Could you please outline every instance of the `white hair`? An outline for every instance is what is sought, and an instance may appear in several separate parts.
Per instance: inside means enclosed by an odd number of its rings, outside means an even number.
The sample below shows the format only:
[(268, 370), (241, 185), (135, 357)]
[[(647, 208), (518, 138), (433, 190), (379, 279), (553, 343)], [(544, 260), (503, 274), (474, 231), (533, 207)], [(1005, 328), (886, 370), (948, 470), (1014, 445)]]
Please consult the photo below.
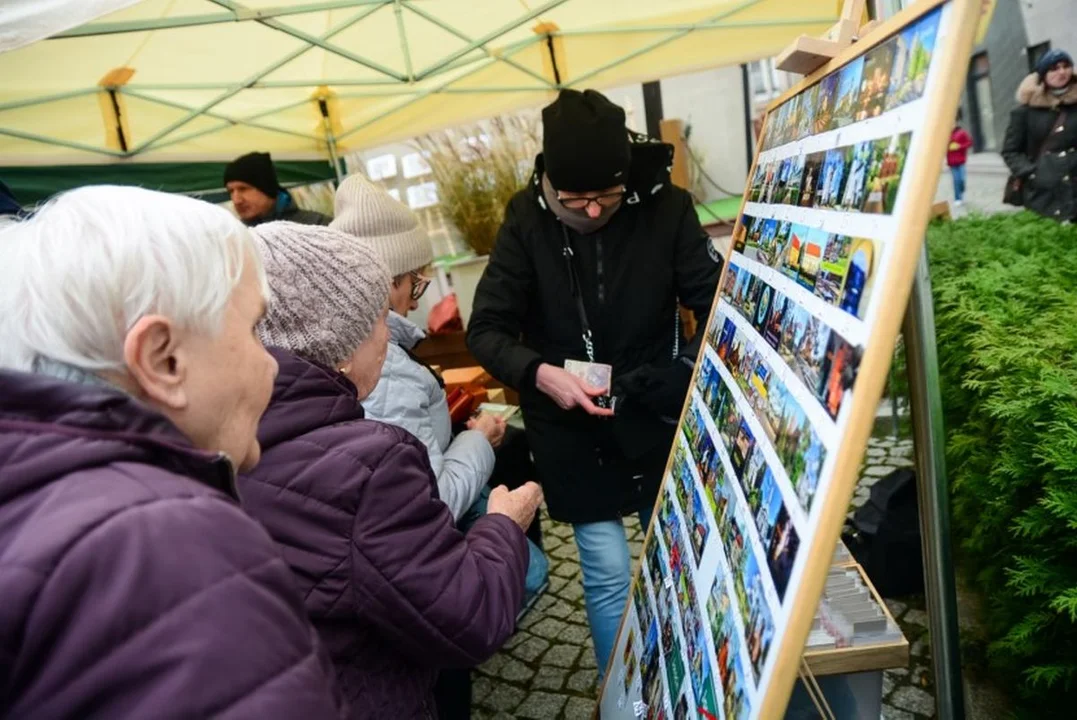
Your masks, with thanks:
[(247, 229), (225, 209), (196, 199), (133, 187), (103, 185), (79, 188), (53, 198), (28, 219), (0, 225), (0, 367), (31, 372), (39, 360), (52, 360), (90, 372), (123, 369), (123, 347), (127, 331), (141, 318), (152, 313), (165, 316), (184, 329), (213, 333), (219, 330), (229, 299), (241, 276), (248, 257), (254, 258), (264, 294), (268, 296), (264, 272)]

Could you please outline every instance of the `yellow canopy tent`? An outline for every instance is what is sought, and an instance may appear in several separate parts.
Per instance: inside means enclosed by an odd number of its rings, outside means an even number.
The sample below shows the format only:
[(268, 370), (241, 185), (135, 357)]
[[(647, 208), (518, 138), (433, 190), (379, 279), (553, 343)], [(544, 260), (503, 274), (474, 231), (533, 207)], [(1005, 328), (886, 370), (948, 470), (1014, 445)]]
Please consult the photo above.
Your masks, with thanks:
[[(608, 87), (773, 56), (800, 33), (822, 34), (837, 19), (840, 0), (305, 0), (275, 5), (269, 0), (146, 0), (0, 55), (0, 178), (20, 167), (94, 164), (99, 175), (145, 163), (220, 162), (252, 149), (271, 151), (278, 160), (324, 160), (332, 154), (411, 137), (436, 129), (547, 102), (560, 87)], [(77, 6), (97, 3), (112, 11), (118, 0), (81, 0)]]

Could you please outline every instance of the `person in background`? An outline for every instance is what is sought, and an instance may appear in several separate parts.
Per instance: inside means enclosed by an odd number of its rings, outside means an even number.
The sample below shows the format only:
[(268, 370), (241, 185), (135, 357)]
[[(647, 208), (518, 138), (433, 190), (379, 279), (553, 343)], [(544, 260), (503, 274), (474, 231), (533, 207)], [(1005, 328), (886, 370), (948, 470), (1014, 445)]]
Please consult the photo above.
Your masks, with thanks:
[(1024, 206), (1038, 214), (1061, 221), (1077, 220), (1077, 88), (1071, 55), (1059, 50), (1050, 50), (1037, 62), (1036, 71), (1023, 80), (1017, 91), (1018, 107), (1012, 111), (1002, 150), (1003, 157), (1011, 172), (1024, 181)]
[(32, 217), (0, 228), (0, 499), (0, 716), (7, 718), (333, 718), (346, 716), (332, 666), (306, 614), (291, 572), (262, 526), (239, 510), (234, 484), (235, 472), (258, 463), (257, 423), (269, 400), (277, 367), (253, 331), (265, 308), (264, 275), (247, 230), (226, 210), (197, 200), (131, 187), (98, 186), (75, 189), (49, 202)]
[(963, 205), (967, 179), (966, 168), (968, 150), (972, 147), (973, 143), (971, 136), (960, 124), (959, 116), (952, 131), (947, 151), (947, 164), (950, 169), (953, 180), (955, 203), (958, 207)]
[(265, 222), (280, 220), (312, 225), (328, 225), (330, 218), (318, 212), (300, 209), (291, 194), (280, 185), (270, 153), (252, 152), (238, 158), (226, 166), (224, 174), (224, 183), (237, 214), (246, 225), (253, 227)]
[(391, 283), (387, 267), (370, 248), (338, 230), (280, 222), (256, 227), (254, 234), (265, 262), (271, 293), (270, 311), (258, 331), (280, 365), (270, 405), (258, 429), (264, 455), (261, 465), (238, 479), (244, 509), (267, 526), (293, 570), (309, 612), (331, 654), (353, 718), (434, 718), (432, 690), (440, 668), (477, 666), (497, 651), (514, 630), (528, 561), (524, 532), (543, 496), (534, 482), (512, 492), (500, 487), (490, 496), (489, 511), (465, 536), (455, 528), (449, 507), (439, 500), (426, 446), (402, 428), (367, 419), (361, 403), (379, 382), (390, 335), (386, 321)]
[[(490, 479), (499, 465), (504, 465), (502, 450), (507, 431), (505, 420), (484, 413), (468, 421), (466, 429), (454, 435), (444, 384), (438, 375), (412, 353), (427, 334), (407, 318), (431, 282), (422, 274), (433, 260), (433, 251), (426, 232), (413, 212), (360, 174), (348, 177), (338, 189), (335, 201), (335, 218), (330, 226), (369, 246), (384, 261), (392, 277), (388, 312), (389, 344), (386, 359), (375, 389), (361, 402), (368, 418), (405, 428), (425, 445), (437, 480), (439, 497), (449, 508), (459, 530), (466, 532), (476, 520), (486, 514)], [(470, 717), (470, 670), (456, 669), (442, 672), (435, 691), (440, 720)], [(529, 538), (529, 557), (525, 598), (530, 601), (548, 580), (548, 563), (540, 547)], [(527, 443), (520, 430), (508, 435)], [(507, 484), (513, 488), (523, 482)]]
[[(713, 299), (722, 262), (700, 224), (689, 193), (670, 184), (673, 147), (628, 132), (623, 110), (595, 91), (565, 90), (542, 113), (545, 140), (529, 187), (511, 199), (490, 260), (477, 289), (467, 337), (469, 350), (490, 374), (519, 391), (525, 427), (552, 519), (573, 524), (583, 575), (584, 596), (600, 675), (604, 672), (614, 644), (630, 586), (630, 556), (621, 516), (635, 512), (647, 526), (704, 333), (685, 343), (679, 323), (678, 301), (690, 308), (704, 327)], [(591, 386), (563, 366), (570, 360), (612, 365), (612, 402), (598, 398), (608, 390)]]

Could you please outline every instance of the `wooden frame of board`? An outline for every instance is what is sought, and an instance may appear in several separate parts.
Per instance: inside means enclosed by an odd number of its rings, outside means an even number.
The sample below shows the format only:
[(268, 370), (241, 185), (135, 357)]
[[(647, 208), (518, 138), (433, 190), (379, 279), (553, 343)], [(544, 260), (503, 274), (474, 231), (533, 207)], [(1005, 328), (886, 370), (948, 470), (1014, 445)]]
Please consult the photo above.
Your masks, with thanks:
[[(769, 105), (734, 234), (745, 232), (742, 226), (762, 153), (772, 150), (763, 146), (776, 109), (844, 66), (854, 64), (873, 49), (936, 10), (945, 20), (931, 49), (929, 79), (919, 99), (924, 124), (905, 129), (908, 171), (900, 178), (900, 194), (889, 215), (890, 231), (880, 280), (872, 290), (876, 303), (870, 325), (865, 327), (855, 388), (841, 410), (840, 430), (829, 453), (825, 492), (808, 501), (814, 532), (801, 539), (795, 568), (787, 578), (789, 596), (779, 604), (784, 610), (784, 630), (775, 633), (764, 670), (756, 679), (755, 703), (746, 717), (771, 719), (782, 716), (801, 665), (804, 647), (858, 476), (858, 469), (874, 424), (875, 409), (882, 393), (914, 279), (952, 125), (955, 116), (980, 11), (980, 0), (922, 0), (877, 26)], [(678, 481), (672, 475), (684, 428), (694, 402), (695, 388), (708, 347), (706, 340), (698, 356), (690, 392), (686, 399), (650, 527), (646, 531), (644, 548), (653, 542), (667, 488)], [(637, 569), (614, 649), (599, 696), (600, 713), (624, 679), (611, 677), (622, 653), (627, 657), (625, 623), (632, 610), (636, 586), (644, 580)], [(630, 693), (628, 681), (615, 710), (603, 717), (635, 717), (634, 708), (623, 706)], [(711, 321), (719, 308), (732, 260), (724, 270), (711, 312)], [(712, 322), (699, 331), (710, 333)], [(861, 144), (883, 141), (869, 138)]]

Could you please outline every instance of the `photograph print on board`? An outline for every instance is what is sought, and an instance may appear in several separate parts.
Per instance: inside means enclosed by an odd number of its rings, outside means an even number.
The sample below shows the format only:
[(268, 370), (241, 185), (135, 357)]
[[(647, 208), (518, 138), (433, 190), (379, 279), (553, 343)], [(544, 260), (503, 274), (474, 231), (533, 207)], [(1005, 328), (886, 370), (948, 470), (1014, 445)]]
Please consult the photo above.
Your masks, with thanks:
[(818, 95), (820, 87), (819, 82), (799, 95), (801, 99), (799, 107), (800, 109), (796, 131), (797, 138), (800, 139), (807, 137), (815, 133), (815, 125), (818, 109)]
[(799, 202), (800, 207), (814, 207), (816, 202), (816, 190), (820, 182), (820, 177), (826, 157), (826, 152), (821, 151), (809, 154), (805, 159)]
[(836, 71), (826, 76), (816, 85), (818, 89), (816, 97), (816, 109), (812, 134), (822, 134), (834, 128), (834, 108), (836, 100), (839, 81), (839, 75)]
[(835, 103), (834, 119), (832, 125), (835, 129), (854, 123), (859, 109), (859, 93), (865, 60), (864, 56), (860, 56), (838, 70), (838, 84)]
[(850, 153), (848, 148), (835, 148), (826, 152), (817, 190), (815, 202), (815, 207), (822, 208), (834, 208), (840, 204), (845, 183)]
[(755, 168), (749, 194), (749, 200), (752, 202), (759, 202), (762, 195), (762, 190), (763, 184), (766, 174), (767, 164), (760, 161), (758, 161)]
[(732, 240), (732, 245), (734, 252), (743, 252), (745, 248), (748, 229), (753, 220), (751, 216), (743, 214), (741, 218), (741, 222), (736, 226)]
[(850, 158), (846, 183), (838, 208), (847, 211), (859, 211), (864, 203), (868, 172), (871, 167), (873, 144), (870, 140), (857, 144), (850, 149)]
[(857, 121), (879, 116), (884, 110), (890, 85), (890, 75), (894, 60), (896, 48), (896, 40), (891, 38), (868, 52), (866, 56), (861, 86), (860, 99), (860, 107), (857, 114)]
[(843, 289), (839, 307), (846, 312), (861, 319), (865, 318), (869, 298), (873, 284), (875, 263), (875, 252), (873, 240), (863, 238), (857, 238), (851, 242), (846, 280)]
[(894, 38), (895, 46), (894, 62), (890, 75), (890, 86), (887, 96), (886, 110), (920, 99), (926, 86), (927, 77), (935, 46), (942, 9), (937, 9), (903, 30)]
[(863, 212), (877, 214), (890, 214), (895, 206), (912, 132), (878, 140), (874, 142), (872, 161), (868, 174)]
[(808, 233), (805, 243), (801, 251), (797, 282), (810, 292), (814, 291), (820, 269), (823, 256), (832, 237), (829, 233), (817, 228), (812, 228)]
[(797, 205), (800, 199), (801, 192), (801, 188), (803, 181), (806, 158), (803, 154), (798, 154), (788, 159), (788, 170), (787, 179), (782, 193), (778, 199), (778, 203), (789, 205)]
[(814, 290), (816, 295), (831, 305), (838, 305), (840, 300), (850, 260), (853, 240), (848, 236), (836, 235), (831, 237), (824, 250)]
[(767, 564), (777, 592), (779, 599), (784, 602), (786, 591), (800, 543), (799, 537), (787, 510), (783, 505), (779, 513), (767, 551)]
[(833, 419), (837, 419), (846, 394), (853, 387), (859, 367), (860, 352), (836, 332), (831, 332), (821, 369), (821, 379), (818, 389), (818, 396), (824, 408)]

